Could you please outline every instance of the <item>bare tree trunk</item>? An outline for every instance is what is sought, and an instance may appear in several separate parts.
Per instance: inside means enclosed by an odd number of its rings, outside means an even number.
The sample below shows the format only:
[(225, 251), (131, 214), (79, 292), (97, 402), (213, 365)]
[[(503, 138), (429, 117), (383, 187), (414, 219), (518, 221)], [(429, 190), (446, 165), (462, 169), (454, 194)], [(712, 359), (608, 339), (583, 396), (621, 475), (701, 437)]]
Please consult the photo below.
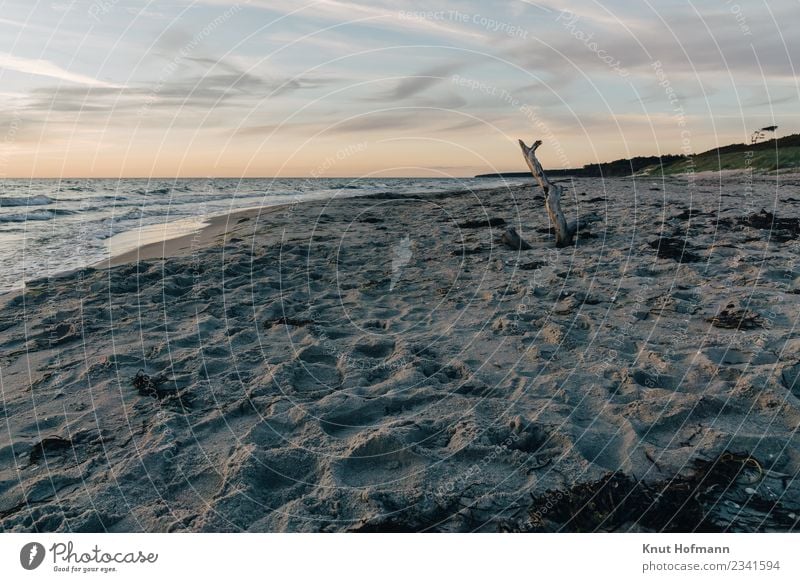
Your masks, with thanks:
[(542, 143), (541, 139), (536, 141), (528, 148), (523, 141), (519, 140), (524, 157), (534, 177), (538, 182), (544, 192), (546, 209), (555, 231), (556, 247), (563, 247), (571, 244), (578, 225), (568, 226), (566, 219), (560, 206), (560, 197), (563, 190), (560, 186), (549, 181), (535, 155), (536, 150)]

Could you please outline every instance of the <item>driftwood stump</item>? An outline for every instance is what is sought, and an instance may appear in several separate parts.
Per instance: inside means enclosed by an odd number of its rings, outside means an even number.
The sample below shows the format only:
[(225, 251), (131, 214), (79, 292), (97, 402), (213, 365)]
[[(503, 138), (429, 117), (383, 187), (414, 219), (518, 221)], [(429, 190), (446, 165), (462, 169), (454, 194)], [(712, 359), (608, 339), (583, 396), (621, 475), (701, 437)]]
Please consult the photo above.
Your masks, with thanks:
[(536, 149), (542, 144), (542, 140), (536, 140), (529, 148), (523, 141), (519, 140), (523, 155), (534, 177), (544, 192), (546, 210), (555, 232), (557, 247), (563, 247), (571, 244), (578, 225), (568, 226), (567, 222), (560, 205), (560, 199), (562, 188), (548, 179), (535, 155)]

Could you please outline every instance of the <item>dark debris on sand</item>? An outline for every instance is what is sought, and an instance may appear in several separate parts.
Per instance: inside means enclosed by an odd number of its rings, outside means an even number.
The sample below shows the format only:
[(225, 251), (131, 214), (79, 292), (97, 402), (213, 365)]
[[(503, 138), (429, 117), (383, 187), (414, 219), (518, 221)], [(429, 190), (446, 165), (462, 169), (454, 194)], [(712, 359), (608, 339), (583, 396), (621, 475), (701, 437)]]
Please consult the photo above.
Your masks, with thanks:
[(518, 525), (502, 524), (503, 531), (539, 531), (602, 532), (632, 530), (663, 532), (726, 532), (791, 531), (798, 526), (798, 508), (788, 508), (780, 500), (788, 477), (765, 470), (760, 462), (750, 455), (726, 451), (714, 460), (695, 460), (691, 476), (647, 484), (621, 472), (610, 473), (595, 482), (577, 485), (567, 490), (550, 491), (534, 498), (528, 512), (529, 521)]
[(56, 463), (66, 460), (81, 463), (87, 459), (87, 450), (96, 447), (106, 440), (111, 440), (110, 435), (102, 436), (100, 432), (89, 430), (72, 433), (67, 437), (56, 435), (44, 437), (33, 445), (28, 455), (29, 466), (44, 463)]
[(664, 259), (671, 259), (681, 263), (698, 262), (702, 261), (702, 257), (693, 251), (696, 250), (688, 244), (685, 239), (670, 237), (661, 237), (658, 239), (654, 240), (649, 243), (650, 247), (657, 250), (657, 257)]
[(786, 242), (790, 240), (794, 240), (800, 237), (800, 218), (795, 217), (787, 218), (779, 218), (774, 214), (764, 209), (757, 213), (739, 218), (734, 221), (730, 219), (721, 219), (718, 224), (729, 228), (735, 225), (753, 228), (759, 230), (765, 230), (769, 231), (771, 240), (777, 242)]
[(145, 373), (144, 370), (139, 370), (132, 380), (132, 384), (137, 390), (140, 395), (154, 398), (166, 405), (175, 404), (184, 409), (189, 409), (191, 403), (188, 395), (174, 388), (169, 388), (162, 386), (166, 381), (165, 376), (159, 376), (153, 377)]
[(701, 211), (695, 208), (686, 208), (679, 214), (673, 216), (672, 219), (685, 220), (690, 220), (697, 217), (702, 216), (708, 216), (709, 214)]
[(508, 228), (503, 234), (500, 239), (500, 242), (513, 250), (517, 250), (522, 251), (527, 250), (531, 250), (533, 247), (518, 234), (514, 228)]
[(729, 304), (721, 312), (707, 320), (715, 327), (725, 329), (751, 330), (762, 328), (763, 324), (762, 318), (758, 314), (748, 310), (736, 309), (734, 304)]
[(479, 220), (469, 220), (458, 224), (459, 228), (466, 229), (471, 229), (495, 227), (500, 227), (505, 226), (506, 222), (504, 219), (497, 217)]
[(607, 474), (595, 481), (576, 485), (567, 489), (549, 490), (522, 504), (508, 504), (489, 510), (480, 510), (465, 500), (470, 498), (469, 486), (460, 498), (441, 499), (424, 511), (395, 505), (389, 497), (380, 500), (392, 518), (366, 520), (348, 529), (352, 532), (486, 532), (495, 531), (516, 533), (571, 532), (577, 533), (626, 531), (679, 533), (700, 532), (788, 532), (797, 528), (800, 509), (788, 506), (786, 492), (794, 477), (768, 470), (753, 455), (726, 451), (713, 460), (696, 459), (691, 466), (689, 476), (680, 476), (658, 481), (643, 481), (619, 471)]
[(479, 245), (474, 247), (470, 248), (465, 247), (457, 249), (451, 250), (451, 256), (459, 256), (474, 255), (479, 254), (483, 252), (483, 248)]
[(34, 445), (29, 455), (29, 460), (30, 464), (35, 464), (40, 462), (50, 455), (60, 454), (73, 448), (73, 444), (72, 440), (56, 436), (51, 437), (45, 437)]
[(287, 317), (283, 316), (265, 321), (264, 326), (267, 328), (271, 328), (280, 325), (296, 327), (303, 327), (316, 323), (310, 319)]
[(358, 221), (363, 223), (374, 224), (379, 224), (384, 222), (384, 219), (378, 216), (368, 215), (363, 216), (359, 217)]
[(140, 395), (159, 398), (160, 393), (159, 386), (163, 380), (160, 378), (154, 378), (145, 373), (143, 370), (139, 370), (132, 381), (133, 385), (138, 391)]
[(521, 270), (535, 270), (540, 268), (548, 264), (544, 261), (531, 261), (533, 262), (524, 263), (517, 265), (517, 268)]

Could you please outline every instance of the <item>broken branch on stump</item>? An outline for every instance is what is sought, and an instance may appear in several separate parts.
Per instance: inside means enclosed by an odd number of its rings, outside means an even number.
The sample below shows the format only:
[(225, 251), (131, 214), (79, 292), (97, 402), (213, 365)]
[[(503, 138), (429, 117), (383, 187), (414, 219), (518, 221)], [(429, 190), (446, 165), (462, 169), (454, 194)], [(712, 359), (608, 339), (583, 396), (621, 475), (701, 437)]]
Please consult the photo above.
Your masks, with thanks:
[(535, 155), (536, 149), (542, 144), (542, 140), (536, 140), (529, 148), (521, 139), (519, 141), (524, 157), (532, 173), (544, 192), (546, 209), (550, 220), (554, 227), (557, 247), (563, 247), (571, 244), (579, 224), (568, 225), (560, 205), (560, 198), (563, 189), (558, 185), (551, 182), (545, 174), (540, 163)]

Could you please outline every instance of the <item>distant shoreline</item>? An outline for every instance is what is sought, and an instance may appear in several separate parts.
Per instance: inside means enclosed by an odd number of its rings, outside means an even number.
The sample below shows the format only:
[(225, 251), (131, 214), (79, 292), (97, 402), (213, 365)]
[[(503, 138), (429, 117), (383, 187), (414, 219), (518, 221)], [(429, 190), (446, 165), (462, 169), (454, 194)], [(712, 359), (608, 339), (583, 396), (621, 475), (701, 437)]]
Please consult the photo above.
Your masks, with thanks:
[[(580, 168), (554, 169), (546, 169), (548, 175), (556, 176), (589, 177), (630, 177), (638, 175), (654, 175), (660, 173), (672, 175), (690, 172), (735, 170), (756, 171), (771, 171), (795, 169), (800, 167), (800, 134), (792, 134), (783, 137), (751, 144), (742, 143), (726, 145), (695, 154), (665, 154), (649, 156), (637, 156), (599, 163), (587, 164)], [(517, 178), (530, 175), (525, 171), (479, 174), (474, 178)]]

